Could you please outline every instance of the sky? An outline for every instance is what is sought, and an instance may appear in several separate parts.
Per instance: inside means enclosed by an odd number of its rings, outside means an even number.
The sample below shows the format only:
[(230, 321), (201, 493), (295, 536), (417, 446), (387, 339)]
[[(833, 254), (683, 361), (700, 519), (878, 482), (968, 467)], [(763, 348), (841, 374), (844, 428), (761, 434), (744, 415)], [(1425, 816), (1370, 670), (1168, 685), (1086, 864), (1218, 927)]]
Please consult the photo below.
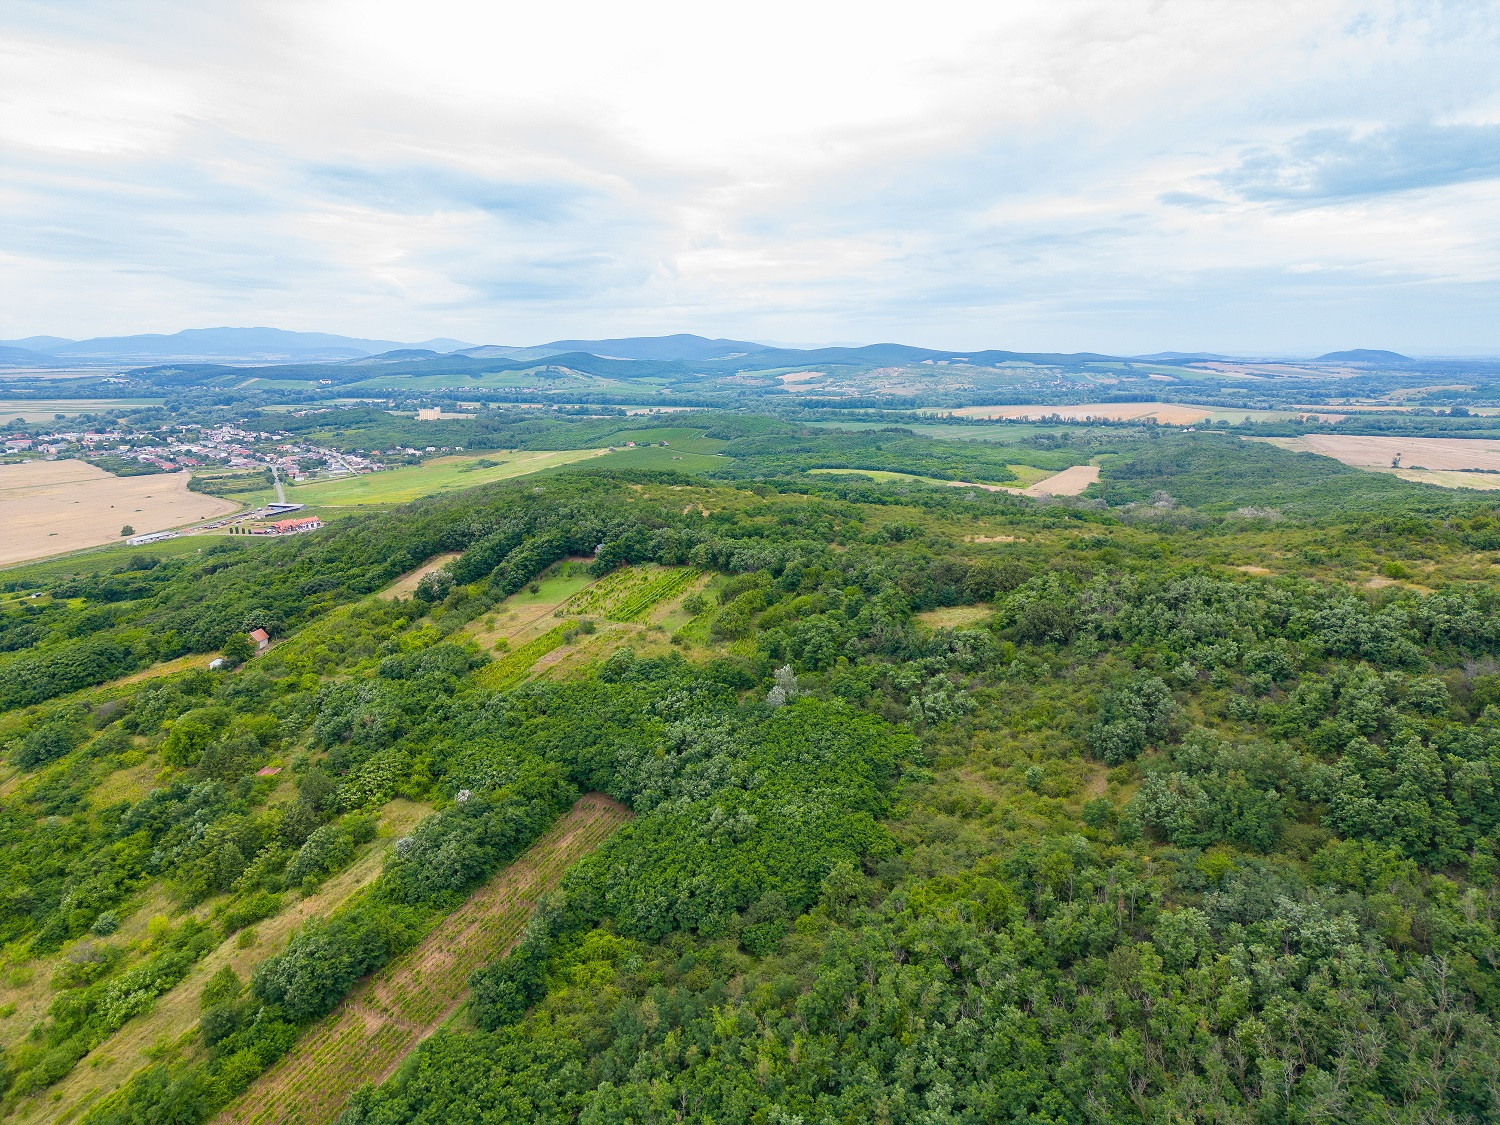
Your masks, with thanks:
[(6, 1), (0, 5), (0, 337), (106, 335), (252, 324), (390, 339), (532, 344), (552, 339), (689, 332), (754, 340), (902, 342), (939, 348), (1302, 355), (1360, 346), (1424, 355), (1500, 354), (1500, 3), (1261, 0), (1060, 0), (992, 2), (534, 2), (435, 0)]

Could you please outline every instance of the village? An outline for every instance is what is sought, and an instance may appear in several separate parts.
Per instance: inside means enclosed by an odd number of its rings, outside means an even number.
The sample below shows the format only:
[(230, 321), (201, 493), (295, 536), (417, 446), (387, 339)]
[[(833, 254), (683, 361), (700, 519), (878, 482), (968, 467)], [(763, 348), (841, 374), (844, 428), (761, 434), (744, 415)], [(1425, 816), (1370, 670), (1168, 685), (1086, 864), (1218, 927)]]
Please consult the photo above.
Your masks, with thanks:
[(245, 469), (268, 468), (293, 482), (379, 471), (386, 465), (378, 456), (403, 458), (421, 453), (415, 449), (396, 448), (383, 455), (351, 453), (293, 440), (288, 433), (246, 430), (232, 423), (213, 426), (173, 425), (147, 431), (125, 432), (118, 430), (56, 431), (42, 434), (14, 433), (6, 436), (4, 453), (32, 457), (78, 456), (118, 471), (122, 462), (127, 471), (174, 472), (186, 469), (215, 468)]

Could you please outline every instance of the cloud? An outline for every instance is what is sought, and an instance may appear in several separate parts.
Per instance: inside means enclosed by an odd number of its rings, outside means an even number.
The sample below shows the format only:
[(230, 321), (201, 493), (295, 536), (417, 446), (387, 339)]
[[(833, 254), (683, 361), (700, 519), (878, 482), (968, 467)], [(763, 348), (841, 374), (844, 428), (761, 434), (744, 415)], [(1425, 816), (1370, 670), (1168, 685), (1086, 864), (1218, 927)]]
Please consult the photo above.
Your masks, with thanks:
[(1260, 149), (1247, 154), (1235, 168), (1218, 177), (1225, 187), (1246, 200), (1323, 202), (1500, 179), (1500, 123), (1436, 124), (1424, 123), (1385, 127), (1358, 134), (1353, 128), (1323, 128), (1305, 133), (1274, 150)]
[(1380, 346), (1500, 349), (1481, 296), (1500, 288), (1500, 209), (1495, 206), (1500, 15), (1492, 6), (1410, 5), (1400, 0), (1307, 0), (1293, 9), (1228, 0), (936, 0), (919, 10), (883, 0), (706, 5), (679, 0), (518, 6), (448, 0), (225, 0), (221, 3), (14, 0), (0, 9), (0, 335), (117, 333), (219, 323), (266, 323), (384, 338), (448, 336), (498, 342), (683, 330), (755, 338), (904, 338), (927, 344), (1148, 352), (1166, 348), (1274, 350), (1320, 324), (1342, 344), (1367, 323), (1411, 333)]

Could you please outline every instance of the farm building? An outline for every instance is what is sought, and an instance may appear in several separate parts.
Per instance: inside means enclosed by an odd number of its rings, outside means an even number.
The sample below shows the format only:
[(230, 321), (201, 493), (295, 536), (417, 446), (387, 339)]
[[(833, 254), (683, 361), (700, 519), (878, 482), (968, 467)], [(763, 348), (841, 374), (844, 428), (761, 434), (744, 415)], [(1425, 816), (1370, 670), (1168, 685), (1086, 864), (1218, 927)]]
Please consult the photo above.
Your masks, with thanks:
[(319, 529), (323, 526), (321, 520), (316, 517), (303, 518), (278, 521), (272, 525), (272, 532), (279, 535), (292, 534)]
[(250, 631), (248, 635), (251, 642), (255, 645), (256, 651), (261, 651), (268, 647), (270, 642), (269, 636), (266, 630), (261, 628), (257, 628)]

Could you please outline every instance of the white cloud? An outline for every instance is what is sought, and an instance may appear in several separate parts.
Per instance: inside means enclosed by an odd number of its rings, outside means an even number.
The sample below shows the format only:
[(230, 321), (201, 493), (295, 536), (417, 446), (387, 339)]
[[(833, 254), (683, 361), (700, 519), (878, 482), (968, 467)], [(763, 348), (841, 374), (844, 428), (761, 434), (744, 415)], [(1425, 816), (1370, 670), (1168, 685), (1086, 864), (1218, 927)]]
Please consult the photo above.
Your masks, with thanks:
[(1500, 350), (1482, 295), (1500, 296), (1495, 167), (1483, 154), (1500, 105), (1500, 15), (1494, 7), (1314, 0), (1294, 6), (1222, 0), (883, 3), (494, 3), (337, 0), (202, 5), (145, 0), (135, 5), (12, 3), (0, 22), (0, 335), (124, 333), (230, 321), (414, 338), (443, 334), (498, 341), (682, 330), (776, 338), (894, 338), (964, 347), (1322, 349), (1327, 340), (1437, 351)]

